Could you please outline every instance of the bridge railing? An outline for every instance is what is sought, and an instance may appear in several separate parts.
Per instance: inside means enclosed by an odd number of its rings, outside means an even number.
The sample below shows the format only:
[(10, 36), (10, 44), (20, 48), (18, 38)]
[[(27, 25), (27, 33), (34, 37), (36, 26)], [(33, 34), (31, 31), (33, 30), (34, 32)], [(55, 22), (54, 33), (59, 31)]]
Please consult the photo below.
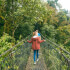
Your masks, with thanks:
[(70, 70), (70, 53), (65, 50), (56, 44), (45, 37), (41, 34), (42, 38), (45, 38), (46, 40), (46, 42), (44, 42), (41, 44), (42, 46), (44, 58), (47, 66), (48, 70)]
[[(28, 43), (27, 40), (28, 39), (32, 38), (31, 37), (31, 35), (30, 35), (23, 40), (8, 50), (1, 55), (0, 54), (0, 59), (2, 57), (8, 53), (8, 54), (0, 63), (0, 70), (25, 70), (25, 69), (27, 62), (31, 49), (30, 45), (31, 46), (32, 45)], [(21, 44), (23, 45), (20, 45)], [(18, 47), (17, 48), (17, 46), (18, 46)]]

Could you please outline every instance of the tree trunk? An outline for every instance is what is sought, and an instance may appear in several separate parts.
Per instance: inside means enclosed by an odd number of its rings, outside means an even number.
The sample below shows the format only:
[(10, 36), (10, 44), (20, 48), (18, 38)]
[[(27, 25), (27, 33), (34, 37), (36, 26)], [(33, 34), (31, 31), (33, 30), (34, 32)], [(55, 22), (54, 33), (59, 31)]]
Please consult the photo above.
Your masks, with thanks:
[(14, 28), (12, 35), (14, 39), (14, 35), (16, 28), (17, 30), (18, 24), (15, 29)]

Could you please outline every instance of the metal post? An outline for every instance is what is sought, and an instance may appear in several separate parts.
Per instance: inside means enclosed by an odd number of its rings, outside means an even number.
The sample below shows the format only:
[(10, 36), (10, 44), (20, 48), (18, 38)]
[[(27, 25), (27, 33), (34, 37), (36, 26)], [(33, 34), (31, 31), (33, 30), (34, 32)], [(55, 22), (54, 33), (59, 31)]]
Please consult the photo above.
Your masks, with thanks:
[(48, 60), (49, 60), (50, 48), (49, 50), (50, 46), (48, 43)]
[(62, 70), (62, 49), (60, 47), (60, 59), (61, 61), (60, 66), (60, 70)]
[(68, 60), (68, 66), (67, 70), (70, 70), (70, 60)]
[(0, 65), (0, 70), (1, 70), (1, 63)]

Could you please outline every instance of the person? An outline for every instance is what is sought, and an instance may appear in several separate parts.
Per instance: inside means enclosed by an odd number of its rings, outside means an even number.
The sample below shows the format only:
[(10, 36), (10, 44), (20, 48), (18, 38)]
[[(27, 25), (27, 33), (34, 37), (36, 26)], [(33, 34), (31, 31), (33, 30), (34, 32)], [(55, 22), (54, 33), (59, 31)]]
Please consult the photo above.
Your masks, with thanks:
[[(38, 61), (39, 61), (39, 55), (40, 43), (44, 42), (46, 40), (40, 40), (39, 36), (38, 38), (38, 33), (36, 31), (34, 32), (33, 33), (34, 36), (32, 37), (30, 41), (28, 39), (27, 42), (32, 43), (32, 48), (34, 52), (34, 63), (35, 65), (37, 60)], [(36, 61), (36, 54), (37, 55), (37, 59)]]
[(37, 32), (39, 31), (37, 29), (36, 32), (38, 33), (38, 37), (40, 38), (41, 41), (41, 34)]

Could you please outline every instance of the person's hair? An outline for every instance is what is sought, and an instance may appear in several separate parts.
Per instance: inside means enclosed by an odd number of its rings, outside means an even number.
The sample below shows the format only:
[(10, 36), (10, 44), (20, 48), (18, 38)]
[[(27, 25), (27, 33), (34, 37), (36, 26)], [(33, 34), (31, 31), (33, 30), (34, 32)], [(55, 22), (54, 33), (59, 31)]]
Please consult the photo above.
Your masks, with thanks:
[(33, 32), (33, 37), (35, 34), (35, 32)]
[(38, 30), (35, 31), (38, 32)]

